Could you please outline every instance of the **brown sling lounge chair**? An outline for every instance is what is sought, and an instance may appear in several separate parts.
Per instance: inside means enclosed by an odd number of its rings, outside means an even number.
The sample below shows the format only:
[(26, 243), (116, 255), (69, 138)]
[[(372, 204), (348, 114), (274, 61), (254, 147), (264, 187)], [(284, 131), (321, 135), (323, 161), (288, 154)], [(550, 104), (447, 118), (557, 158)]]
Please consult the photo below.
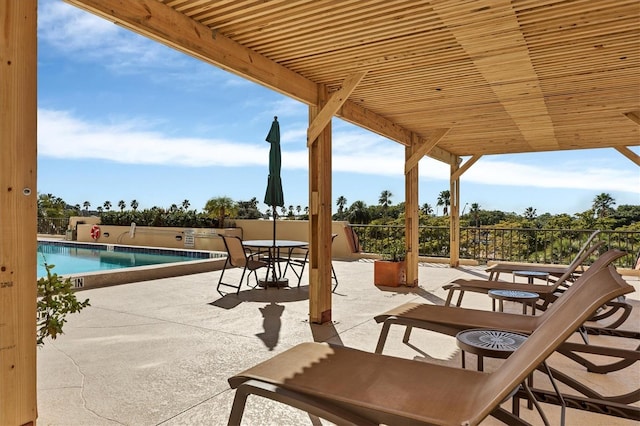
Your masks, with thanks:
[(596, 229), (589, 237), (576, 254), (571, 263), (567, 266), (525, 264), (519, 263), (495, 263), (486, 269), (490, 273), (489, 280), (498, 280), (500, 273), (512, 273), (515, 271), (529, 271), (544, 272), (556, 277), (561, 277), (565, 272), (570, 271), (574, 274), (584, 272), (583, 264), (585, 259), (583, 255), (592, 245), (592, 243), (600, 231)]
[[(477, 328), (500, 329), (523, 334), (531, 334), (546, 318), (548, 311), (539, 316), (533, 316), (442, 306), (420, 303), (406, 303), (374, 317), (376, 321), (383, 324), (375, 352), (382, 354), (391, 325), (405, 326), (406, 330), (403, 337), (403, 342), (408, 343), (413, 328), (423, 329), (454, 336), (460, 331)], [(565, 342), (558, 347), (557, 352), (585, 367), (587, 371), (602, 374), (624, 369), (640, 361), (640, 345), (634, 350), (575, 343)], [(584, 395), (586, 399), (575, 404), (576, 408), (602, 413), (611, 413), (619, 417), (636, 419), (640, 417), (640, 408), (627, 405), (640, 401), (640, 389), (621, 395), (602, 396), (570, 377), (554, 370), (554, 377)], [(585, 326), (580, 328), (584, 338), (584, 333), (608, 335), (640, 340), (640, 332), (605, 328), (594, 326)], [(601, 269), (605, 268), (626, 253), (616, 250), (610, 250), (599, 257), (585, 274), (585, 278)], [(582, 285), (583, 279), (572, 285)], [(572, 402), (577, 398), (565, 397)]]
[(240, 424), (248, 394), (255, 394), (293, 406), (338, 424), (351, 424), (476, 425), (489, 415), (514, 423), (522, 423), (521, 419), (500, 407), (501, 403), (563, 342), (606, 301), (634, 290), (611, 266), (582, 278), (582, 285), (569, 288), (563, 297), (562, 303), (552, 305), (545, 316), (545, 320), (503, 364), (499, 370), (491, 373), (468, 370), (382, 355), (323, 343), (302, 343), (229, 379), (230, 386), (237, 390), (229, 420), (230, 425)]
[[(458, 279), (442, 287), (449, 291), (444, 306), (450, 306), (454, 293), (459, 291), (456, 306), (461, 306), (463, 297), (465, 292), (487, 293), (491, 290), (513, 290), (525, 292), (538, 293), (539, 299), (535, 302), (535, 309), (545, 311), (568, 286), (577, 268), (581, 265), (598, 249), (605, 243), (599, 242), (582, 251), (581, 256), (574, 261), (571, 268), (566, 269), (564, 273), (551, 285), (528, 284), (476, 279), (472, 280)], [(630, 316), (632, 306), (624, 302), (624, 297), (618, 300), (609, 302), (597, 312), (591, 320), (596, 321), (613, 318), (613, 322), (607, 325), (608, 328), (617, 328)], [(613, 316), (620, 311), (620, 316)]]

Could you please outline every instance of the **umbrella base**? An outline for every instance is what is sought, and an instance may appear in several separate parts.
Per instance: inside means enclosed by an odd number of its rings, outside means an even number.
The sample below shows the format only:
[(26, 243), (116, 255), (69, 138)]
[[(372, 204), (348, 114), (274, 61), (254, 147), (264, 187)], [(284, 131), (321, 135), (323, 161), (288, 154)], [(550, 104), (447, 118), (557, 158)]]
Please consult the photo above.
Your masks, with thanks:
[(277, 279), (259, 279), (257, 284), (261, 287), (288, 287), (289, 285), (289, 280), (286, 278), (281, 278)]

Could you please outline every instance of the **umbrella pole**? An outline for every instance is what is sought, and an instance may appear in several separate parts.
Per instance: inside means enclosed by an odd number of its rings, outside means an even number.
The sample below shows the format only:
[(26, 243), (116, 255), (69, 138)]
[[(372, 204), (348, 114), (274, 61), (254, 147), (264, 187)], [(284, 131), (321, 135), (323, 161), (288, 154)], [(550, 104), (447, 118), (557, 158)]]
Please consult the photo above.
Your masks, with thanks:
[(276, 225), (277, 215), (276, 206), (274, 205), (272, 206), (273, 214), (273, 230), (272, 257), (272, 283), (277, 286), (276, 267)]

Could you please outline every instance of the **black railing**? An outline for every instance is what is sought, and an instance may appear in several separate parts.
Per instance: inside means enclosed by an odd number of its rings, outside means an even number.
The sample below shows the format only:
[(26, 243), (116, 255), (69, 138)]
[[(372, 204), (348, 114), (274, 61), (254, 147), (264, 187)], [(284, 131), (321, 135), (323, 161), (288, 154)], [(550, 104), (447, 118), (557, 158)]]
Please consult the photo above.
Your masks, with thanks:
[[(460, 259), (473, 259), (486, 264), (489, 260), (502, 261), (515, 261), (535, 263), (546, 263), (569, 264), (595, 230), (538, 229), (473, 227), (461, 227), (460, 232)], [(362, 251), (368, 253), (391, 254), (399, 244), (404, 244), (404, 227), (385, 225), (363, 225), (351, 224), (358, 237)], [(605, 248), (616, 248), (629, 253), (615, 264), (621, 267), (633, 268), (640, 252), (640, 231), (601, 231), (594, 241), (605, 241)], [(419, 255), (431, 257), (450, 257), (449, 227), (438, 227), (420, 226), (419, 231)]]
[(65, 235), (69, 222), (69, 218), (50, 218), (38, 217), (37, 230), (37, 234), (60, 235)]

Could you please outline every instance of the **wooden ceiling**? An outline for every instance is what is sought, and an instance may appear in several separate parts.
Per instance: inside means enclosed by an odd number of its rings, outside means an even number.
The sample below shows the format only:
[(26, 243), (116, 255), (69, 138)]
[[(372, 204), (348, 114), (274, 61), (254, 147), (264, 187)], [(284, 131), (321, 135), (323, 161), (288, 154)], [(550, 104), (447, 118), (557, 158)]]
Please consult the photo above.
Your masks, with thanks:
[(429, 148), (428, 155), (451, 164), (462, 156), (614, 147), (637, 163), (637, 155), (626, 147), (640, 145), (640, 2), (634, 0), (520, 0), (436, 1), (413, 0), (65, 0), (144, 35), (310, 105), (317, 104), (320, 84), (336, 93), (346, 80), (363, 77), (335, 115), (403, 144), (420, 143)]

